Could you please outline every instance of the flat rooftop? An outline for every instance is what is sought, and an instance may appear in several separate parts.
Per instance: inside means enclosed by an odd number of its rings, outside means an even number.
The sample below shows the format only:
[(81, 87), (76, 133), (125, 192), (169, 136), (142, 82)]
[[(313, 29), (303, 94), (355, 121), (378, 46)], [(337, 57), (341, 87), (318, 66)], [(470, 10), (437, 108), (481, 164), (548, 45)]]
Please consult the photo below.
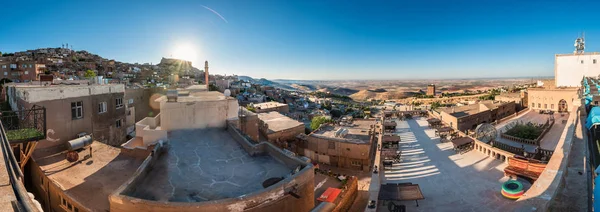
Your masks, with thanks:
[(488, 101), (484, 101), (475, 104), (462, 106), (440, 109), (443, 111), (453, 116), (458, 118), (462, 117), (479, 113), (487, 110), (491, 110), (497, 108), (501, 105), (506, 104), (506, 103)]
[(198, 202), (238, 197), (247, 194), (264, 189), (262, 183), (269, 178), (278, 177), (287, 177), (293, 170), (269, 155), (250, 156), (225, 129), (196, 129), (194, 130), (182, 130), (172, 131), (168, 133), (169, 142), (167, 151), (162, 153), (150, 170), (145, 176), (140, 176), (140, 184), (134, 191), (125, 195), (156, 201), (185, 202)]
[[(187, 90), (178, 90), (178, 91), (179, 96), (177, 98), (177, 102), (194, 102), (213, 101), (217, 101), (229, 99), (235, 99), (232, 97), (226, 97), (224, 94), (217, 91), (207, 91), (191, 92)], [(167, 96), (161, 96), (154, 101), (158, 102), (167, 101)]]
[[(11, 83), (6, 85), (6, 87), (14, 87), (16, 97), (25, 100), (30, 103), (42, 102), (43, 101), (91, 96), (92, 95), (96, 95), (116, 93), (125, 93), (125, 88), (124, 84), (92, 84), (90, 85), (81, 83), (79, 84), (71, 84), (67, 85), (63, 84), (43, 86), (38, 83), (40, 82), (33, 82), (31, 83)], [(68, 80), (61, 80), (67, 83), (71, 82)]]
[(284, 130), (293, 128), (304, 125), (303, 123), (295, 120), (279, 113), (280, 112), (272, 111), (274, 112), (260, 113), (258, 114), (258, 118), (267, 124), (268, 124), (268, 128), (269, 132), (267, 133), (272, 133), (282, 131)]
[[(335, 125), (326, 125), (321, 127), (317, 130), (310, 134), (310, 136), (322, 137), (331, 139), (332, 138), (344, 142), (362, 144), (366, 144), (370, 143), (370, 137), (368, 133), (371, 125), (375, 124), (375, 120), (357, 120), (355, 119), (352, 124), (347, 126)], [(335, 132), (341, 128), (348, 129), (348, 134), (343, 137), (336, 137)]]
[(66, 161), (66, 153), (62, 152), (45, 156), (34, 157), (36, 162), (47, 177), (61, 188), (71, 198), (87, 207), (93, 211), (109, 211), (109, 205), (108, 196), (116, 190), (131, 177), (141, 164), (145, 158), (139, 158), (123, 154), (120, 149), (95, 141), (92, 145), (93, 153), (91, 158), (84, 158), (89, 154), (89, 150), (85, 150), (79, 153), (79, 161), (73, 163)]
[(265, 109), (270, 108), (274, 108), (278, 107), (287, 106), (287, 104), (285, 104), (277, 102), (265, 102), (267, 103), (262, 103), (254, 104), (255, 109), (256, 108)]

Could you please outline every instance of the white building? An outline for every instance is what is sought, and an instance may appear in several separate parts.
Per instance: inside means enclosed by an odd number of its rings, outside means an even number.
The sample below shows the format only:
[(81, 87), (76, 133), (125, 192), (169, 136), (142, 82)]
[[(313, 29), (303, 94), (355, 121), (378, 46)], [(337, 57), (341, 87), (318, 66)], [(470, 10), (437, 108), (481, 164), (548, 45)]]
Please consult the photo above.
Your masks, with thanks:
[(600, 74), (600, 52), (588, 52), (580, 54), (559, 54), (555, 55), (555, 81), (557, 87), (579, 87), (581, 84), (581, 80), (585, 77), (598, 77)]

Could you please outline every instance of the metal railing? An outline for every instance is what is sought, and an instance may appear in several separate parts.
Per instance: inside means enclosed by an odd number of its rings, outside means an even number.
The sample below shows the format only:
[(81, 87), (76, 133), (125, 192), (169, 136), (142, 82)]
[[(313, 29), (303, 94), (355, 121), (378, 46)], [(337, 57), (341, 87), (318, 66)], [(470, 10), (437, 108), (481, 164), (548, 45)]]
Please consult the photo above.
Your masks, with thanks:
[(33, 201), (30, 197), (22, 182), (24, 177), (18, 162), (15, 157), (8, 139), (6, 135), (4, 127), (0, 121), (0, 141), (6, 168), (10, 182), (12, 188), (16, 197), (17, 210), (27, 212), (35, 212), (39, 209), (35, 206)]
[(2, 111), (0, 118), (3, 123), (5, 127), (5, 132), (10, 143), (19, 143), (33, 141), (37, 141), (42, 140), (46, 138), (46, 108), (36, 105), (35, 105), (28, 109), (16, 111)]

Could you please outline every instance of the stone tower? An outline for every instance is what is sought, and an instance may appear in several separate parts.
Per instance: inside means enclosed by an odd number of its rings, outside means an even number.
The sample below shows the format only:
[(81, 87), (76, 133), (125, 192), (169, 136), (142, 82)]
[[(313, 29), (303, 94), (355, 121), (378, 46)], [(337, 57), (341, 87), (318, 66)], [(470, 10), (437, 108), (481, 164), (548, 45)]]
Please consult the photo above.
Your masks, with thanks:
[(205, 70), (204, 68), (205, 74), (205, 83), (207, 87), (208, 90), (209, 84), (209, 70), (208, 61), (205, 61)]

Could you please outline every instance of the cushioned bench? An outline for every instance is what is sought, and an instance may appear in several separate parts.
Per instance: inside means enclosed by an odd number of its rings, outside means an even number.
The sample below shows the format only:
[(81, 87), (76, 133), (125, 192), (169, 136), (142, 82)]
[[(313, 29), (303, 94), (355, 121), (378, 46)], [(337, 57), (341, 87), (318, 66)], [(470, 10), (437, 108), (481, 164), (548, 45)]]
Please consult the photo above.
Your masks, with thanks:
[(545, 168), (547, 164), (534, 163), (524, 159), (512, 158), (508, 158), (508, 166), (504, 170), (505, 176), (519, 176), (530, 179), (532, 181), (537, 180)]

